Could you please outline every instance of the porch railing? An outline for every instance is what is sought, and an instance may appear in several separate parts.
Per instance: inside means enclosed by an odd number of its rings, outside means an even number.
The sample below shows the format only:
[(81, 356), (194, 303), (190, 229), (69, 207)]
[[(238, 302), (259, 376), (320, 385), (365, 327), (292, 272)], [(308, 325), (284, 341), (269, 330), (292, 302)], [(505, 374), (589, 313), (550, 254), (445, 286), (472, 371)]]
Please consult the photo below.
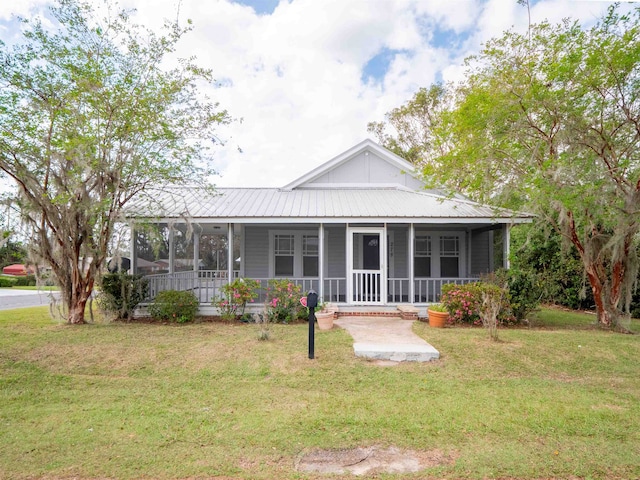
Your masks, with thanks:
[(389, 278), (387, 281), (387, 290), (388, 302), (395, 303), (410, 303), (410, 291), (409, 286), (410, 278)]
[(471, 277), (467, 278), (418, 278), (414, 279), (414, 299), (413, 303), (436, 303), (440, 301), (441, 291), (443, 285), (448, 284), (453, 284), (460, 285), (479, 281), (479, 277)]
[[(159, 292), (166, 290), (188, 290), (193, 292), (201, 303), (210, 303), (217, 294), (220, 288), (228, 282), (228, 270), (201, 270), (199, 271), (186, 271), (171, 273), (149, 275), (145, 277), (148, 281), (148, 292), (146, 301), (150, 301), (154, 299)], [(233, 271), (234, 278), (239, 277), (239, 271)]]
[[(159, 292), (166, 290), (188, 290), (193, 292), (201, 304), (210, 304), (213, 300), (221, 295), (221, 288), (228, 283), (228, 272), (224, 270), (201, 270), (149, 275), (145, 277), (148, 281), (148, 288), (146, 302), (153, 300)], [(326, 301), (344, 302), (346, 298), (346, 278), (324, 278), (324, 297)], [(312, 289), (319, 292), (319, 278), (290, 278), (291, 283), (301, 286), (301, 291), (305, 293)], [(257, 298), (253, 303), (262, 303), (266, 302), (269, 278), (254, 278), (260, 285)], [(234, 271), (234, 278), (239, 278), (239, 271)]]
[[(200, 270), (150, 275), (146, 276), (148, 287), (147, 302), (153, 300), (160, 291), (167, 290), (190, 290), (195, 294), (201, 304), (210, 304), (216, 297), (220, 296), (220, 288), (228, 282), (228, 270)], [(410, 298), (410, 278), (388, 278), (387, 283), (387, 303), (411, 303), (422, 304), (439, 302), (440, 298), (442, 285), (450, 283), (463, 284), (479, 281), (476, 276), (466, 278), (414, 278), (414, 299)], [(343, 303), (347, 302), (346, 278), (342, 277), (324, 278), (324, 301)], [(305, 293), (312, 289), (319, 291), (319, 278), (290, 278), (290, 282), (301, 286), (301, 291)], [(260, 285), (258, 296), (254, 303), (265, 303), (267, 296), (269, 278), (256, 278)], [(239, 278), (239, 271), (233, 271), (234, 278)], [(376, 284), (375, 288), (379, 293), (380, 286)], [(378, 293), (370, 301), (379, 297)]]

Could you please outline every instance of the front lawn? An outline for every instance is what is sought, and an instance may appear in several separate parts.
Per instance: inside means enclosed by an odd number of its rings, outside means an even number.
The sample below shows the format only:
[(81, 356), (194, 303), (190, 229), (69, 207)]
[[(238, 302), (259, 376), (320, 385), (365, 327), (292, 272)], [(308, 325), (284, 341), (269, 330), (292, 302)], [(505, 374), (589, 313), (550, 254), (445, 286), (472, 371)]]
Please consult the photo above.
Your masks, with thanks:
[(640, 474), (640, 337), (591, 329), (592, 316), (562, 318), (563, 312), (543, 310), (533, 329), (500, 330), (501, 343), (491, 342), (481, 328), (434, 329), (417, 322), (413, 329), (441, 352), (442, 360), (426, 364), (408, 363), (386, 368), (354, 357), (351, 337), (341, 329), (317, 333), (315, 361), (307, 358), (307, 325), (273, 325), (271, 341), (258, 341), (256, 325), (208, 323), (181, 326), (150, 324), (105, 324), (69, 326), (52, 323), (45, 307), (0, 312), (0, 478), (60, 478), (165, 479), (225, 477), (255, 479), (317, 478), (294, 471), (299, 456), (315, 448), (346, 448), (379, 445), (422, 451), (440, 450), (452, 461), (403, 478), (639, 478)]

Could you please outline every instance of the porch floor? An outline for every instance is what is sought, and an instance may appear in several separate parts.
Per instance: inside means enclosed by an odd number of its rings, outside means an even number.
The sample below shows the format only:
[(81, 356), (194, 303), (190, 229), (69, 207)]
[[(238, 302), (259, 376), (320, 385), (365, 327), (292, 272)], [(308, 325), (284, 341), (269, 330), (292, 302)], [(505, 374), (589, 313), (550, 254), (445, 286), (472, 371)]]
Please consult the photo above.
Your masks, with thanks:
[(403, 320), (398, 317), (386, 317), (340, 316), (334, 323), (347, 330), (354, 340), (354, 351), (356, 356), (375, 360), (408, 361), (424, 362), (438, 359), (440, 354), (434, 347), (412, 332), (413, 321)]

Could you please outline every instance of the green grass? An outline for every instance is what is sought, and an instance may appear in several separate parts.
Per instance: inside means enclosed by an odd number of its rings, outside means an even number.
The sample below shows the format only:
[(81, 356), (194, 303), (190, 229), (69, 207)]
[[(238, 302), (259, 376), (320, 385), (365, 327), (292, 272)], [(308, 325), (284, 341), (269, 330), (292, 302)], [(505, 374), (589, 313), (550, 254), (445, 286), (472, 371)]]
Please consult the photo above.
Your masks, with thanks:
[(200, 324), (181, 326), (141, 324), (99, 324), (76, 327), (57, 324), (48, 319), (46, 307), (0, 312), (0, 478), (152, 478), (157, 479), (226, 477), (260, 479), (314, 478), (294, 471), (294, 464), (300, 454), (314, 448), (348, 448), (373, 444), (428, 451), (439, 449), (456, 461), (401, 478), (590, 478), (636, 478), (640, 476), (640, 336), (613, 333), (592, 328), (593, 317), (544, 309), (536, 318), (536, 328), (500, 330), (501, 342), (490, 342), (485, 331), (473, 328), (433, 329), (420, 322), (413, 329), (442, 352), (440, 362), (382, 367), (353, 357), (351, 336), (339, 328), (316, 335), (316, 360), (307, 359), (306, 325), (272, 326), (272, 341), (258, 341), (256, 325)]

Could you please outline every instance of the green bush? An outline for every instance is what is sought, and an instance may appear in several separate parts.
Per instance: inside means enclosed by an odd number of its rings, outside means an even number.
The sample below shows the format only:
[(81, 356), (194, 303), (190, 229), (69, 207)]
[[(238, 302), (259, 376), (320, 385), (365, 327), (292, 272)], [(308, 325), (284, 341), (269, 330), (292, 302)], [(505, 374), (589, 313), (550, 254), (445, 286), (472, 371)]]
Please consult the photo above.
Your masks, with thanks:
[(176, 322), (179, 323), (187, 323), (194, 319), (199, 307), (199, 301), (193, 292), (189, 291), (166, 290), (159, 293), (148, 308), (149, 313), (155, 320)]
[(539, 306), (543, 294), (536, 276), (533, 272), (514, 268), (507, 270), (501, 270), (495, 273), (500, 285), (506, 285), (509, 291), (510, 307), (516, 321), (520, 323), (525, 321), (530, 313), (534, 312)]
[(12, 287), (16, 284), (17, 280), (15, 277), (4, 276), (0, 276), (0, 287)]
[(574, 246), (563, 246), (561, 237), (555, 232), (546, 232), (538, 225), (523, 225), (514, 230), (512, 236), (512, 270), (521, 272), (532, 278), (541, 302), (561, 305), (574, 309), (593, 309), (595, 304), (592, 292), (584, 273), (584, 267)]
[(637, 289), (635, 293), (632, 298), (632, 302), (630, 308), (630, 312), (632, 317), (635, 318), (639, 318), (640, 320), (640, 279), (639, 277)]
[(16, 281), (15, 286), (36, 286), (36, 279), (34, 275), (29, 275), (25, 276), (17, 277)]
[(118, 319), (127, 319), (131, 318), (134, 311), (138, 304), (146, 298), (148, 290), (148, 282), (142, 275), (131, 275), (123, 273), (104, 274), (101, 279), (100, 293), (97, 298), (98, 306), (103, 310), (115, 314)]

